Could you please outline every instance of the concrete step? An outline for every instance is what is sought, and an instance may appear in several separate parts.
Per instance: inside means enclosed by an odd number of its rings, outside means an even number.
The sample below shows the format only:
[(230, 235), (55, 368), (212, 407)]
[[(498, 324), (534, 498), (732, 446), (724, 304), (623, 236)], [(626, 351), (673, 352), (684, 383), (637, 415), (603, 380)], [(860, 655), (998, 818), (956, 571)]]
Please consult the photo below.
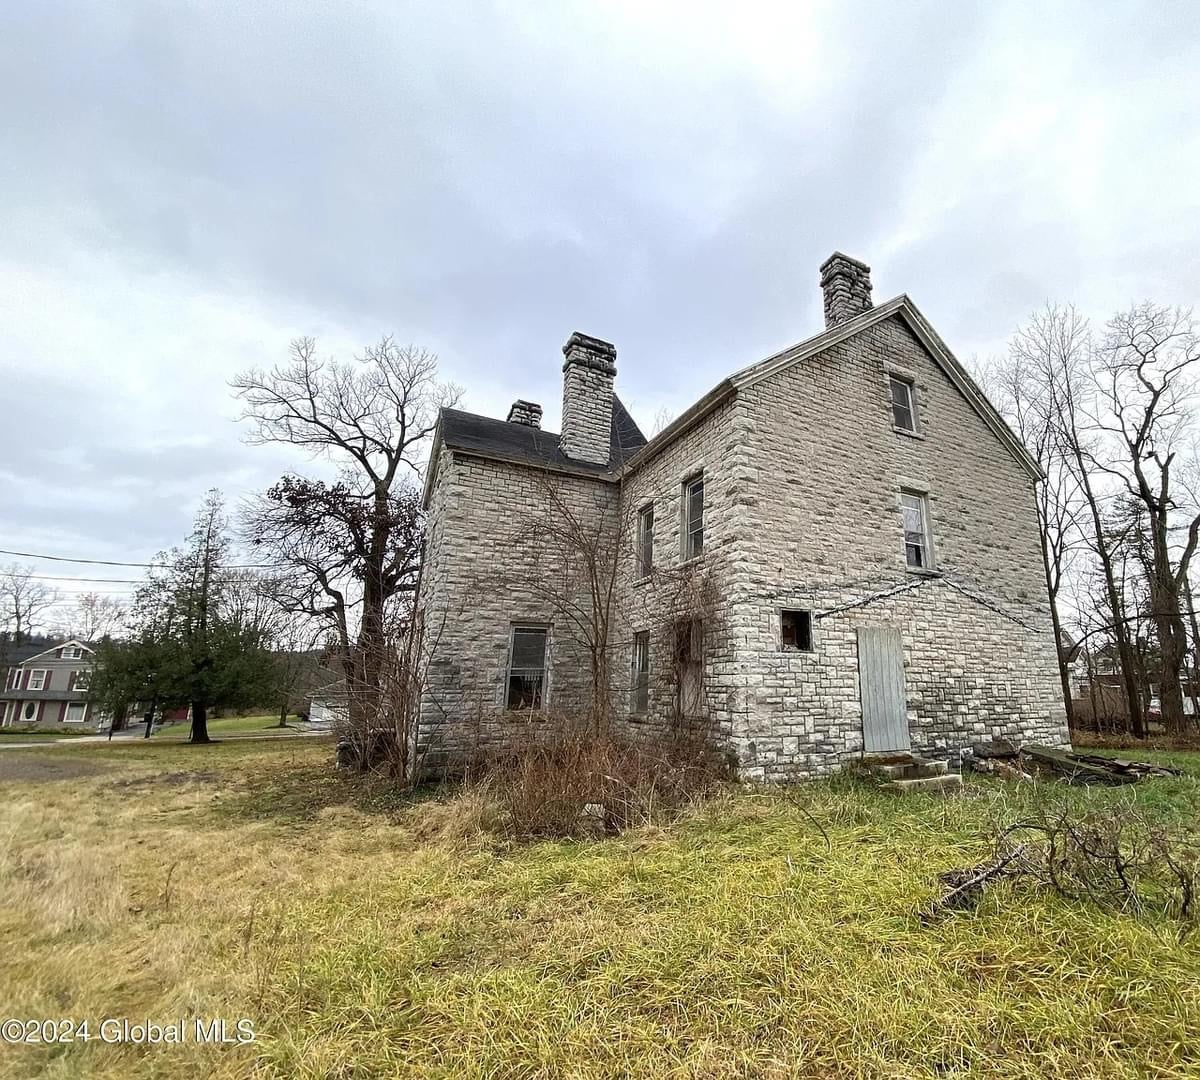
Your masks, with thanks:
[(871, 768), (898, 765), (912, 764), (918, 759), (911, 751), (894, 751), (882, 753), (864, 753), (860, 759), (863, 766)]
[(905, 779), (897, 779), (889, 781), (884, 785), (887, 789), (899, 792), (922, 791), (930, 793), (950, 793), (961, 788), (963, 783), (961, 774), (955, 773), (942, 773), (944, 774)]
[(948, 767), (947, 762), (916, 758), (904, 763), (872, 765), (872, 771), (881, 776), (896, 779), (914, 779), (946, 774)]

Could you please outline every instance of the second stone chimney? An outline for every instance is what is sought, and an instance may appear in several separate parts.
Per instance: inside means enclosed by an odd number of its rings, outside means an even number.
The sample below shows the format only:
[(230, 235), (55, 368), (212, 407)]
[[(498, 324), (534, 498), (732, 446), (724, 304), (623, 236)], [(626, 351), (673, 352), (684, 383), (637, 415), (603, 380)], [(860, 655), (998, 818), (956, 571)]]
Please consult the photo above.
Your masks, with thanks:
[(520, 424), (540, 429), (543, 409), (539, 404), (519, 399), (512, 404), (507, 418), (507, 422)]
[(870, 266), (836, 251), (820, 266), (820, 282), (823, 294), (826, 329), (831, 328), (872, 308), (872, 288), (870, 278)]
[(567, 457), (599, 465), (608, 465), (610, 456), (614, 381), (616, 372), (616, 348), (610, 343), (575, 331), (564, 346), (562, 423), (559, 447)]

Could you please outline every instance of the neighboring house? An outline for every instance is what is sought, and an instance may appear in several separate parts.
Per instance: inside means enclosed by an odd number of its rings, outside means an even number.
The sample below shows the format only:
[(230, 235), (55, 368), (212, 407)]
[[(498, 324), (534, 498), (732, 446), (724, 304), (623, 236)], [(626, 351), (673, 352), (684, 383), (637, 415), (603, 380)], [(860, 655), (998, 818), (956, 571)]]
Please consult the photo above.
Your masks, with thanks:
[(334, 681), (313, 691), (310, 697), (308, 720), (313, 726), (333, 728), (345, 724), (349, 717), (347, 698), (344, 681)]
[[(8, 634), (0, 635), (0, 689), (7, 688), (10, 683), (12, 670), (28, 659), (58, 645), (61, 639), (55, 638), (39, 637), (21, 644), (14, 644)], [(4, 715), (0, 710), (0, 721)]]
[(4, 691), (0, 695), (0, 724), (6, 727), (19, 726), (62, 727), (97, 726), (102, 719), (86, 698), (95, 663), (94, 650), (87, 642), (70, 640), (41, 651), (25, 659), (10, 670)]
[(873, 306), (868, 266), (836, 252), (821, 268), (826, 331), (727, 377), (647, 443), (615, 394), (616, 350), (610, 343), (575, 333), (564, 347), (562, 433), (540, 430), (541, 406), (517, 400), (505, 422), (455, 410), (441, 412), (426, 480), (427, 546), (418, 603), (430, 656), (416, 741), (426, 768), (449, 767), (475, 753), (513, 746), (544, 713), (582, 714), (591, 699), (586, 559), (562, 551), (563, 537), (592, 537), (618, 560), (608, 658), (616, 723), (623, 732), (652, 734), (700, 725), (747, 777), (779, 779), (821, 775), (866, 752), (920, 751), (952, 758), (963, 745), (991, 737), (1064, 745), (1068, 741), (1033, 500), (1039, 468), (907, 295)]

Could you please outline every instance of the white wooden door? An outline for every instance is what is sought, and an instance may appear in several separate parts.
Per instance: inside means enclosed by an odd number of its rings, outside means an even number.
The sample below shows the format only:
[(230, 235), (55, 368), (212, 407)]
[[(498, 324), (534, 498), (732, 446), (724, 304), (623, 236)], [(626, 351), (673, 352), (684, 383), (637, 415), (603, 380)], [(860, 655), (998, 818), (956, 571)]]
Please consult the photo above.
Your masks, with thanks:
[(905, 696), (902, 644), (899, 631), (891, 627), (862, 627), (857, 630), (860, 695), (863, 717), (865, 753), (908, 751), (911, 747)]

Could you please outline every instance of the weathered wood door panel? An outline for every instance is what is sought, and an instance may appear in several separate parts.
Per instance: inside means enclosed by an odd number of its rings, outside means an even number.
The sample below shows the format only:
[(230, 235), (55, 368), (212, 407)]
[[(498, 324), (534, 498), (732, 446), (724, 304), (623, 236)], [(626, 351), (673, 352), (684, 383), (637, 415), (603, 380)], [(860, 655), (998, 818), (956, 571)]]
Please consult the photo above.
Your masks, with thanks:
[(906, 710), (902, 644), (899, 631), (891, 627), (861, 627), (857, 629), (860, 696), (863, 718), (865, 753), (874, 753), (909, 750), (911, 746)]

